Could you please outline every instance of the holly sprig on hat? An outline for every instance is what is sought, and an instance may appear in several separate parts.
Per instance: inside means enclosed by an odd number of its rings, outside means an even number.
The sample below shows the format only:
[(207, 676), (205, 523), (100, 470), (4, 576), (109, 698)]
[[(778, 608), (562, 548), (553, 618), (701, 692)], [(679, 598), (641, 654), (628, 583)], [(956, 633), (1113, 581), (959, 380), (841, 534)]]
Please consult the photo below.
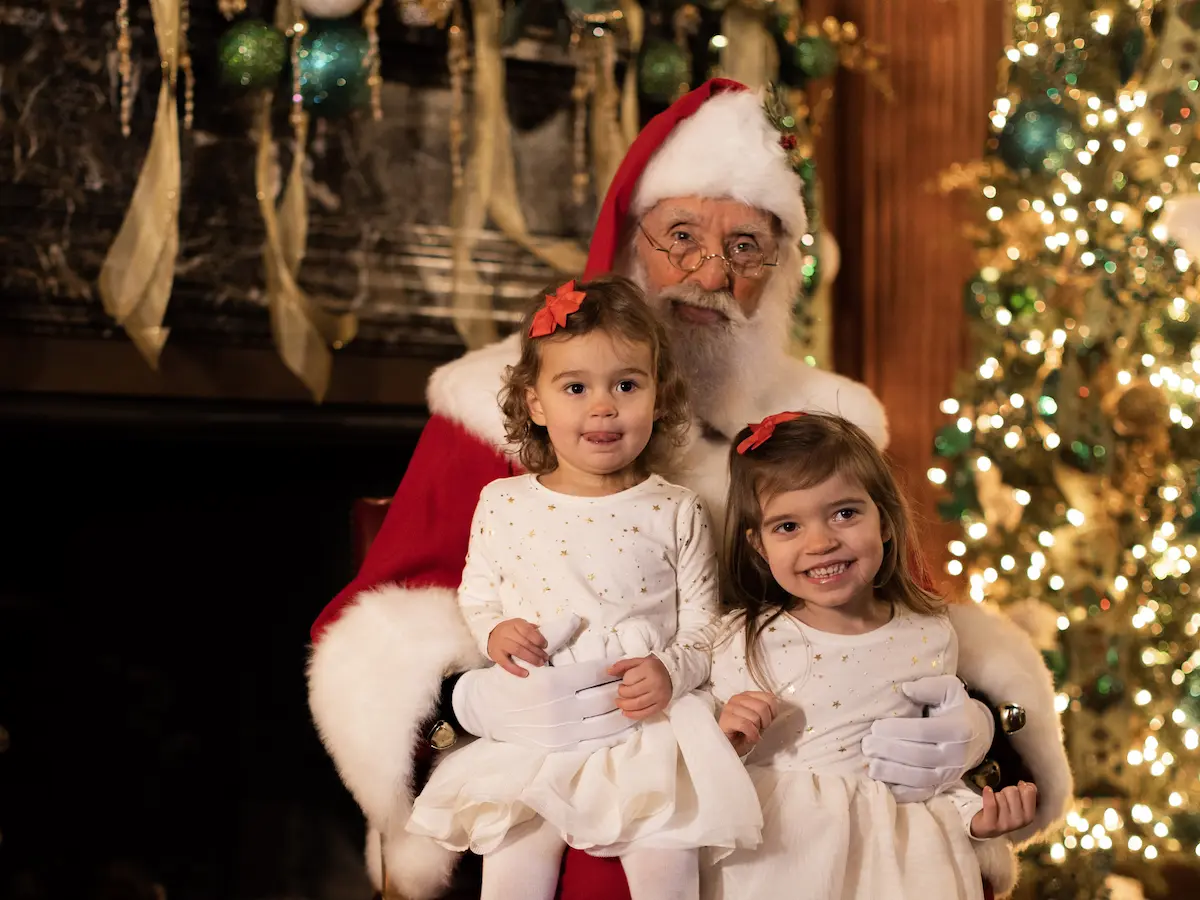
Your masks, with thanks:
[(779, 143), (786, 153), (790, 166), (802, 180), (805, 205), (809, 213), (811, 231), (816, 231), (816, 172), (812, 139), (805, 123), (798, 119), (786, 85), (772, 83), (767, 86), (764, 98), (764, 111), (771, 124), (780, 134)]

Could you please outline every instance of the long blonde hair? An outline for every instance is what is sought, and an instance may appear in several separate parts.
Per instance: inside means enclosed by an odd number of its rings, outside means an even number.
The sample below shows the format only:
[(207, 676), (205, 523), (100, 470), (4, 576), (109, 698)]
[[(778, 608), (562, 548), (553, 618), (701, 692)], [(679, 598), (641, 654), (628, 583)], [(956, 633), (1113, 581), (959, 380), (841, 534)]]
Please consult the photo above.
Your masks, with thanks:
[(883, 533), (890, 537), (884, 544), (883, 561), (874, 579), (876, 594), (883, 601), (901, 605), (921, 615), (934, 615), (944, 611), (944, 600), (934, 592), (919, 548), (910, 507), (887, 461), (863, 430), (842, 417), (820, 414), (808, 414), (776, 425), (773, 434), (761, 445), (740, 455), (735, 448), (753, 432), (748, 427), (737, 435), (730, 453), (730, 483), (726, 519), (726, 568), (723, 600), (726, 610), (738, 611), (745, 640), (747, 666), (753, 678), (765, 690), (771, 690), (758, 645), (763, 628), (801, 603), (777, 583), (753, 541), (759, 538), (764, 500), (781, 493), (812, 488), (839, 474), (860, 483), (878, 509)]

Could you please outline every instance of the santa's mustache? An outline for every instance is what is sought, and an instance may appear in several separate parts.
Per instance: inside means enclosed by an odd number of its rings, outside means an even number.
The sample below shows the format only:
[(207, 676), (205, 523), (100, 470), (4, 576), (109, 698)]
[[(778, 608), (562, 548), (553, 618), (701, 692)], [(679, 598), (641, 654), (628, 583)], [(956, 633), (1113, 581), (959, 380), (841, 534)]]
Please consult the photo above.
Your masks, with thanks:
[(745, 319), (732, 293), (725, 291), (706, 291), (700, 285), (684, 283), (667, 287), (660, 291), (659, 296), (664, 305), (673, 302), (681, 302), (698, 308), (713, 310), (723, 315), (732, 322), (741, 322)]

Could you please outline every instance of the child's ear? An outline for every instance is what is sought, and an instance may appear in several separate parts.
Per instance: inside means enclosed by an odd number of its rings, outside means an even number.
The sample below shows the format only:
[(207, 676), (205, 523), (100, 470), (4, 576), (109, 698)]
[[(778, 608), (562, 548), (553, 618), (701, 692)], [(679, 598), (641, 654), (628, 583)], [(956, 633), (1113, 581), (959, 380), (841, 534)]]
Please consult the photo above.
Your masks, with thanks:
[(886, 544), (892, 540), (894, 536), (892, 524), (889, 517), (885, 514), (883, 510), (877, 506), (880, 517), (880, 530), (881, 542)]
[(525, 400), (532, 421), (536, 424), (543, 427), (547, 424), (542, 406), (534, 388), (531, 387), (526, 389)]
[(762, 542), (760, 532), (756, 529), (746, 529), (746, 537), (749, 544), (759, 555), (764, 561), (768, 561)]

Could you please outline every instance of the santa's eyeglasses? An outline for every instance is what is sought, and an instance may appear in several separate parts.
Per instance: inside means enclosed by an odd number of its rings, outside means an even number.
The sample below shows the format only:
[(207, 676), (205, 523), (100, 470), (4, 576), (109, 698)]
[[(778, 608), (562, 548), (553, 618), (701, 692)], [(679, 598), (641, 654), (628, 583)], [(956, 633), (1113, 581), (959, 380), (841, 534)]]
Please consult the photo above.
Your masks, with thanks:
[(646, 230), (639, 222), (639, 227), (653, 249), (666, 255), (672, 267), (689, 274), (697, 271), (712, 258), (721, 260), (726, 270), (737, 277), (756, 278), (762, 275), (764, 268), (777, 266), (778, 262), (766, 262), (765, 254), (752, 239), (742, 236), (727, 246), (724, 254), (705, 254), (702, 246), (690, 239), (677, 239), (668, 247), (661, 246)]

